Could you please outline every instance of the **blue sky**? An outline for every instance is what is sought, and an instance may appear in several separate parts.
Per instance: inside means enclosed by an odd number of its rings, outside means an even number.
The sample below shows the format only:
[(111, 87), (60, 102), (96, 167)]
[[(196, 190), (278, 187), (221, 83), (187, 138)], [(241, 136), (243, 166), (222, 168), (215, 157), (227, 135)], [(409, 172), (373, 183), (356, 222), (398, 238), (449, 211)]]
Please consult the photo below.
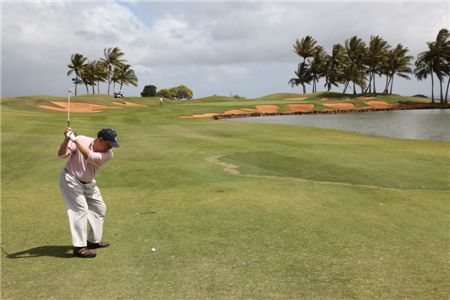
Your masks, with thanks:
[[(139, 87), (125, 87), (124, 92), (128, 95), (138, 96), (145, 85), (152, 84), (162, 88), (185, 84), (193, 89), (195, 97), (236, 94), (247, 97), (255, 97), (278, 92), (301, 92), (300, 88), (291, 88), (287, 82), (293, 76), (299, 59), (291, 50), (295, 40), (310, 34), (329, 51), (335, 43), (343, 43), (350, 37), (357, 35), (367, 42), (371, 35), (381, 35), (394, 47), (398, 42), (408, 47), (413, 56), (426, 49), (426, 42), (434, 39), (440, 28), (449, 27), (450, 4), (446, 1), (431, 2), (409, 1), (382, 2), (378, 1), (320, 2), (291, 1), (286, 2), (274, 1), (207, 1), (192, 3), (187, 1), (169, 2), (138, 1), (130, 2), (102, 1), (95, 2), (79, 1), (65, 1), (43, 2), (28, 1), (24, 2), (2, 2), (2, 73), (1, 96), (37, 95), (64, 95), (71, 84), (70, 77), (66, 76), (70, 55), (80, 53), (92, 60), (102, 58), (104, 48), (117, 46), (125, 52), (125, 58), (136, 72), (139, 80)], [(405, 95), (422, 94), (431, 94), (430, 83), (396, 78), (393, 92)], [(378, 88), (384, 84), (384, 77), (377, 81)], [(101, 91), (106, 92), (106, 85), (101, 85)]]

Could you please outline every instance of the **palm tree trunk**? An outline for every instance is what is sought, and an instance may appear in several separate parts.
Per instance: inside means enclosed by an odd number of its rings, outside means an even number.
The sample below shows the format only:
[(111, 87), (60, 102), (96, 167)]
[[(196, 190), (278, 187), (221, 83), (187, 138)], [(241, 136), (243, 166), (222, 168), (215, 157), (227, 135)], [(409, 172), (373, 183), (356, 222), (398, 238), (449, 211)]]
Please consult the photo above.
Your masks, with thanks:
[(371, 93), (371, 89), (372, 79), (371, 73), (370, 73), (368, 86), (367, 87), (365, 91), (365, 93)]
[(445, 99), (445, 103), (448, 104), (448, 93), (450, 81), (450, 77), (449, 75), (446, 89)]
[(95, 85), (92, 85), (92, 93), (95, 94)]
[(390, 94), (391, 96), (392, 94), (393, 86), (394, 76), (393, 74), (391, 78)]
[(384, 94), (388, 94), (389, 79), (389, 75), (387, 73), (386, 75), (386, 79), (385, 88), (383, 92)]
[(123, 82), (121, 82), (120, 86), (120, 90), (122, 90), (123, 84)]
[(303, 90), (303, 94), (306, 94), (306, 90), (305, 85), (306, 84), (302, 83)]
[(374, 71), (373, 76), (373, 92), (376, 96), (376, 88), (375, 79), (376, 81), (375, 75), (376, 75)]
[(77, 96), (77, 89), (78, 79), (78, 75), (76, 75), (75, 82), (75, 96)]
[(97, 93), (100, 94), (99, 85), (99, 80), (97, 83)]
[(87, 94), (89, 94), (88, 85), (86, 84), (85, 83)]
[(443, 104), (444, 104), (443, 92), (442, 85), (442, 80), (443, 82), (442, 78), (439, 78), (440, 86), (440, 103)]
[(345, 84), (343, 92), (343, 94), (345, 94), (349, 84), (348, 80)]
[(356, 88), (355, 81), (353, 81), (353, 93), (355, 96), (356, 92)]
[(431, 73), (432, 92), (432, 101), (433, 105), (435, 103), (434, 100), (434, 81), (433, 76), (434, 78), (433, 74), (433, 70)]

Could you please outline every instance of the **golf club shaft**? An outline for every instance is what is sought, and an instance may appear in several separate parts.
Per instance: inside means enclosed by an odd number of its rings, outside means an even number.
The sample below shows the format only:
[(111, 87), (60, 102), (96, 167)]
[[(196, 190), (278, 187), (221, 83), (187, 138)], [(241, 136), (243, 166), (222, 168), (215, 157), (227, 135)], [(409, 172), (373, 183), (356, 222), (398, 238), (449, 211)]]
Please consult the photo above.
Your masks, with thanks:
[(67, 109), (68, 113), (67, 120), (67, 126), (70, 127), (70, 97), (71, 93), (69, 90), (68, 97), (68, 105)]

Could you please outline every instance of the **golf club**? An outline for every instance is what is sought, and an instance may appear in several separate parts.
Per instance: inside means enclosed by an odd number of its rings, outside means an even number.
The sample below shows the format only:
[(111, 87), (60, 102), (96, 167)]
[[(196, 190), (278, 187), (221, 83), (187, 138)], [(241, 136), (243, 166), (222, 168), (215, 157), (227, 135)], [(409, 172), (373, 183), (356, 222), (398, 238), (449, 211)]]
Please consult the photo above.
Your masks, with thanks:
[(69, 89), (68, 92), (68, 103), (67, 110), (68, 114), (67, 119), (67, 126), (70, 127), (70, 98), (72, 91), (72, 89)]

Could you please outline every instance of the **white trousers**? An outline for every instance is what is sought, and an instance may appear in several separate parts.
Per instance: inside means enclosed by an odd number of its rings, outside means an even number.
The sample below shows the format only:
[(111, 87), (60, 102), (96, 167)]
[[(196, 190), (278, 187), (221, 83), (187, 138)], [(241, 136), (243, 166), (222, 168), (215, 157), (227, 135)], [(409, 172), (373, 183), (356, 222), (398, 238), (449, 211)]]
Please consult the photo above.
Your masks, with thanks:
[[(89, 184), (84, 184), (64, 170), (60, 174), (60, 189), (67, 211), (72, 239), (73, 247), (83, 247), (87, 246), (87, 241), (94, 243), (100, 242), (103, 232), (103, 226), (106, 210), (106, 206), (103, 200), (99, 189), (96, 184), (95, 180)], [(87, 225), (89, 221), (90, 226), (89, 237), (87, 233)]]

